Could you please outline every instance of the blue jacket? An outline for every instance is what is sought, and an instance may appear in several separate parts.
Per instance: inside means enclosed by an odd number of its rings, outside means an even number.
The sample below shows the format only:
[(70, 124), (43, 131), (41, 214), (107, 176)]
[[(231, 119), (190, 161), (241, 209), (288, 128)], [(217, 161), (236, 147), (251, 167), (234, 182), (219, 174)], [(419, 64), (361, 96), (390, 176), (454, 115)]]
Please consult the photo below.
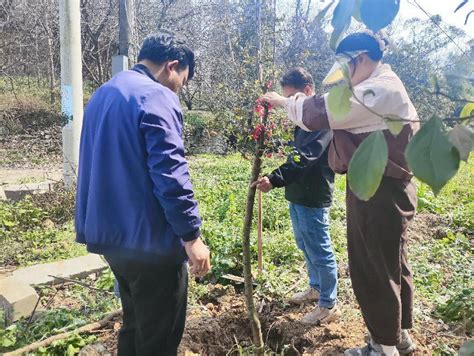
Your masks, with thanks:
[(178, 98), (175, 93), (158, 83), (144, 65), (137, 65), (132, 70), (121, 72), (99, 88), (93, 95), (85, 110), (81, 139), (76, 204), (75, 226), (78, 242), (85, 243), (90, 252), (101, 254), (111, 254), (161, 264), (179, 264), (187, 260), (182, 242), (196, 239), (200, 234), (201, 221), (190, 180), (182, 138), (183, 117)]

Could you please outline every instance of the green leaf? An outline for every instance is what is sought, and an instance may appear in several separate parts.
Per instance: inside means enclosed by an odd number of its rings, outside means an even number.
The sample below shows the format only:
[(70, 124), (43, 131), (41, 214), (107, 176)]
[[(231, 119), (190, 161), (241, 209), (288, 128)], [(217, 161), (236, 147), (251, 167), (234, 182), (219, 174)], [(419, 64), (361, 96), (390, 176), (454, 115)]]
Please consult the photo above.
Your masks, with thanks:
[(330, 43), (330, 47), (335, 50), (341, 38), (349, 27), (351, 22), (352, 14), (356, 0), (339, 0), (339, 1), (334, 11), (331, 23), (334, 30), (331, 35)]
[(339, 0), (339, 1), (334, 11), (331, 23), (334, 29), (341, 29), (346, 28), (349, 26), (351, 19), (356, 0)]
[(436, 93), (438, 93), (440, 90), (439, 78), (435, 75), (434, 74), (430, 76), (430, 81)]
[(399, 11), (400, 7), (400, 0), (362, 0), (360, 7), (360, 13), (363, 23), (370, 29), (374, 32), (377, 32), (382, 29), (388, 26), (394, 19), (397, 15)]
[(467, 126), (462, 124), (458, 124), (450, 131), (448, 135), (450, 141), (459, 152), (461, 159), (467, 162), (470, 154), (473, 149), (474, 141), (474, 132), (471, 128)]
[(351, 189), (358, 198), (364, 201), (369, 200), (376, 192), (382, 179), (388, 159), (388, 147), (384, 135), (381, 131), (375, 131), (368, 136), (359, 146), (355, 152), (349, 164), (348, 175), (349, 184)]
[(345, 79), (349, 86), (350, 84), (350, 72), (349, 65), (346, 63), (342, 62), (341, 64), (340, 62), (341, 68), (341, 69), (343, 73)]
[(360, 8), (362, 0), (356, 0), (356, 5), (355, 3), (353, 11), (352, 16), (356, 21), (361, 22), (362, 22), (362, 19), (360, 13)]
[(330, 48), (334, 50), (336, 50), (337, 47), (342, 37), (346, 31), (349, 26), (348, 24), (348, 26), (340, 29), (334, 29), (334, 30), (331, 35), (330, 42)]
[(342, 119), (350, 112), (351, 108), (351, 103), (350, 98), (352, 97), (352, 93), (349, 88), (346, 84), (342, 84), (334, 87), (329, 91), (328, 100), (328, 105), (330, 113), (333, 115), (335, 119)]
[(321, 10), (315, 18), (316, 23), (317, 22), (321, 22), (325, 17), (328, 11), (331, 7), (334, 4), (335, 0), (332, 0), (328, 5)]
[(463, 108), (460, 114), (460, 118), (468, 117), (473, 115), (474, 113), (474, 103), (467, 103)]
[(455, 175), (459, 168), (460, 159), (458, 151), (455, 149), (449, 140), (447, 135), (444, 131), (442, 122), (440, 118), (433, 116), (429, 121), (425, 123), (412, 139), (408, 145), (405, 154), (408, 165), (416, 177), (430, 186), (435, 194), (437, 195), (445, 184)]
[(387, 115), (383, 118), (388, 128), (392, 134), (392, 135), (397, 136), (403, 129), (404, 123), (401, 118), (395, 115)]

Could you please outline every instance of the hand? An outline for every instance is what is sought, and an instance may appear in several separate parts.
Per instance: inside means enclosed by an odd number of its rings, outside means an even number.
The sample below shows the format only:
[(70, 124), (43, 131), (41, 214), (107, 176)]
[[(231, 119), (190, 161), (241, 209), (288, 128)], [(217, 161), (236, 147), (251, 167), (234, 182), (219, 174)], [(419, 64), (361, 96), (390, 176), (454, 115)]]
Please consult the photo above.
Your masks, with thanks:
[(267, 92), (262, 98), (262, 100), (268, 103), (274, 107), (283, 107), (285, 106), (288, 99), (282, 96), (275, 92)]
[(265, 176), (260, 178), (255, 182), (251, 184), (251, 187), (255, 187), (256, 185), (256, 188), (265, 193), (266, 193), (273, 189), (273, 186), (268, 177)]
[(203, 277), (211, 269), (210, 260), (210, 253), (208, 248), (199, 237), (196, 240), (190, 241), (184, 243), (185, 250), (189, 258), (190, 272), (197, 277)]

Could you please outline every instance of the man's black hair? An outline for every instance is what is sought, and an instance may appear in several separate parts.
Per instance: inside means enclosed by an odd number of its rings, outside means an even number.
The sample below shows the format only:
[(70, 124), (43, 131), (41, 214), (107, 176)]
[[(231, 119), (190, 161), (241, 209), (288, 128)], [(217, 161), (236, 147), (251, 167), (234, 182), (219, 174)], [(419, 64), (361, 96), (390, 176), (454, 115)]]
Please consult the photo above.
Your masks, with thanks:
[(192, 79), (194, 75), (195, 63), (194, 53), (184, 40), (174, 33), (167, 30), (162, 30), (146, 37), (138, 55), (138, 61), (149, 60), (155, 64), (160, 65), (168, 61), (179, 60), (179, 69), (184, 70), (187, 66), (189, 69), (188, 81)]
[(310, 73), (303, 68), (299, 67), (291, 69), (287, 71), (280, 81), (280, 85), (283, 87), (292, 87), (300, 90), (305, 88), (307, 84), (313, 86), (314, 82), (313, 78)]
[(366, 33), (354, 33), (345, 37), (339, 44), (336, 50), (336, 55), (348, 52), (351, 52), (361, 50), (366, 50), (368, 55), (371, 60), (376, 61), (380, 61), (383, 57), (383, 51), (381, 50), (379, 42), (372, 36)]

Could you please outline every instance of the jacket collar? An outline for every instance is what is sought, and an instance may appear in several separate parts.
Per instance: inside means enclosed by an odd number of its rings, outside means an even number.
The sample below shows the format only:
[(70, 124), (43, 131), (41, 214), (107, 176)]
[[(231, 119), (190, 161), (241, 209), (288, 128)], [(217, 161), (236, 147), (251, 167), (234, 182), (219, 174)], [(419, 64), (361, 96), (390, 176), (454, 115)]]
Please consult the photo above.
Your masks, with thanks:
[(147, 76), (154, 81), (158, 83), (160, 82), (157, 80), (156, 79), (151, 72), (145, 65), (141, 64), (137, 64), (130, 70), (132, 70)]

